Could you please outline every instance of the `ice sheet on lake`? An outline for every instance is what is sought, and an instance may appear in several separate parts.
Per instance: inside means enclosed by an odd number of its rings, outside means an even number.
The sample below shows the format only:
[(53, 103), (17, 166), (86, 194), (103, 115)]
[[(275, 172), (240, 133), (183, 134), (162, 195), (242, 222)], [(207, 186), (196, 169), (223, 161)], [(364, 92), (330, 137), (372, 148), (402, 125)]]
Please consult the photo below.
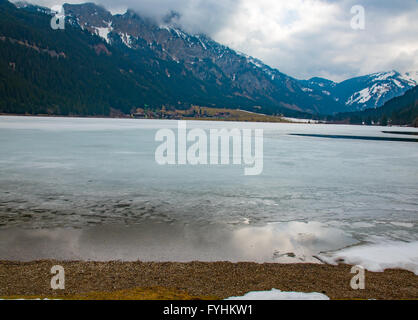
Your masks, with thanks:
[[(158, 260), (169, 261), (212, 260), (274, 262), (315, 262), (314, 254), (333, 251), (366, 241), (372, 235), (391, 241), (418, 242), (418, 195), (417, 175), (418, 144), (388, 141), (339, 140), (290, 135), (294, 134), (381, 137), (403, 137), (398, 134), (385, 134), (386, 127), (323, 125), (186, 121), (189, 129), (264, 129), (264, 173), (257, 177), (245, 177), (240, 166), (159, 166), (155, 160), (155, 151), (159, 144), (155, 139), (156, 131), (164, 128), (177, 129), (178, 121), (119, 119), (96, 119), (13, 117), (0, 117), (0, 258), (29, 260), (43, 258), (113, 260)], [(396, 131), (418, 132), (415, 128), (397, 128)]]

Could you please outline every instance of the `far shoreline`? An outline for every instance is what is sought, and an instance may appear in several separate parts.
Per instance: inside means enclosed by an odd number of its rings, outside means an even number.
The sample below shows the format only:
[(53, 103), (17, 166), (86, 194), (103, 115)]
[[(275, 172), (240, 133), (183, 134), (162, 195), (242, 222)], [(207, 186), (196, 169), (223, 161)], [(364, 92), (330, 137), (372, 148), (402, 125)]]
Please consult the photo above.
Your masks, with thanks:
[[(282, 121), (242, 121), (230, 119), (231, 120), (226, 119), (204, 118), (194, 118), (186, 117), (178, 119), (154, 118), (138, 118), (130, 116), (92, 116), (70, 115), (42, 115), (18, 114), (14, 114), (0, 113), (0, 117), (16, 117), (39, 118), (43, 118), (80, 119), (105, 119), (136, 120), (149, 120), (172, 121), (191, 121), (214, 122), (227, 122), (250, 123), (265, 123), (288, 124), (318, 124), (316, 120), (302, 119), (300, 120), (312, 121), (311, 123), (305, 122), (293, 121), (295, 122), (290, 121), (289, 118), (284, 117)], [(297, 117), (293, 119), (298, 120)], [(246, 112), (245, 110), (241, 112)], [(265, 115), (259, 114), (261, 116)], [(326, 124), (325, 122), (321, 124)]]
[[(366, 125), (345, 123), (337, 122), (335, 123), (317, 120), (302, 119), (287, 117), (283, 117), (283, 121), (244, 121), (220, 119), (213, 119), (191, 118), (174, 119), (156, 118), (137, 118), (128, 116), (124, 117), (110, 116), (91, 116), (69, 115), (68, 116), (62, 115), (40, 115), (18, 114), (14, 114), (0, 113), (0, 117), (17, 117), (36, 118), (40, 118), (81, 119), (100, 119), (109, 120), (113, 119), (118, 120), (149, 120), (172, 121), (185, 121), (208, 122), (225, 122), (248, 123), (258, 123), (281, 124), (310, 125), (330, 125), (341, 126), (364, 127), (401, 128), (418, 129), (413, 126), (392, 125), (388, 126)], [(388, 131), (383, 133), (389, 133)]]
[[(265, 123), (288, 124), (309, 124), (309, 123), (297, 122), (288, 122), (284, 121), (280, 122), (256, 121), (238, 121), (234, 120), (212, 119), (189, 118), (175, 119), (152, 119), (146, 118), (124, 117), (100, 116), (75, 116), (53, 115), (30, 115), (12, 114), (8, 114), (0, 113), (0, 117), (11, 117), (34, 118), (44, 118), (77, 119), (96, 119), (113, 120), (111, 119), (118, 120), (148, 120), (171, 121), (185, 121), (208, 122), (227, 122), (250, 123)], [(316, 123), (310, 123), (311, 124), (318, 124)], [(326, 124), (325, 122), (321, 124)]]

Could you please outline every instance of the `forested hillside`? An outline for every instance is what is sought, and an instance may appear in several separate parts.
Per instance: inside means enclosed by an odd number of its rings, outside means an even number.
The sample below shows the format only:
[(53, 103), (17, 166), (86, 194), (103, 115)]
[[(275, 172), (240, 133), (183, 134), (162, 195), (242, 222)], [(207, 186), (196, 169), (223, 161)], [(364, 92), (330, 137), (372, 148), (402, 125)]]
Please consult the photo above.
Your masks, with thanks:
[[(176, 61), (160, 58), (146, 45), (133, 50), (121, 44), (109, 45), (100, 37), (80, 28), (76, 22), (68, 17), (65, 30), (52, 30), (50, 26), (51, 15), (35, 10), (25, 10), (17, 8), (6, 0), (0, 0), (0, 113), (73, 115), (108, 115), (119, 112), (126, 114), (137, 108), (159, 109), (163, 106), (179, 109), (188, 108), (193, 104), (212, 107), (230, 107), (258, 111), (258, 102), (250, 97), (229, 94), (227, 86), (218, 84), (216, 79), (203, 81), (195, 77), (183, 64)], [(279, 113), (285, 111), (289, 115), (305, 115), (301, 112), (287, 109), (267, 100), (262, 107), (266, 113)]]

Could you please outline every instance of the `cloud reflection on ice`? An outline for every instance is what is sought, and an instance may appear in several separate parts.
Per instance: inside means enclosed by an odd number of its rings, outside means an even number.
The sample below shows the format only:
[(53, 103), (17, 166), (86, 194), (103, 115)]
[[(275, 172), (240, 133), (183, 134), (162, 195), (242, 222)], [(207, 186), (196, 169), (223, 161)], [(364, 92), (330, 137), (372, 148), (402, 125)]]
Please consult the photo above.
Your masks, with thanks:
[(247, 227), (233, 228), (223, 225), (199, 226), (172, 224), (146, 223), (134, 227), (112, 226), (104, 226), (81, 230), (77, 229), (30, 230), (14, 229), (0, 230), (0, 241), (4, 244), (0, 249), (0, 259), (15, 260), (57, 259), (62, 260), (76, 260), (74, 259), (105, 261), (115, 260), (134, 261), (173, 261), (184, 262), (197, 260), (202, 261), (229, 261), (233, 262), (242, 261), (291, 263), (296, 262), (320, 262), (313, 257), (323, 251), (335, 250), (356, 243), (354, 239), (341, 230), (316, 222), (305, 223), (301, 222), (274, 223), (263, 227)]

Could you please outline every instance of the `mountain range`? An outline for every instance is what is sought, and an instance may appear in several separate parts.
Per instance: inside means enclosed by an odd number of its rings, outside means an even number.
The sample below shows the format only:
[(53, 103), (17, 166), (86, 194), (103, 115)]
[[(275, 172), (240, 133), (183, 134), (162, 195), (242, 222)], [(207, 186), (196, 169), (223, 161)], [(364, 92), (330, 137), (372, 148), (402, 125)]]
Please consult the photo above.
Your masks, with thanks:
[(416, 86), (409, 90), (403, 95), (392, 99), (385, 103), (382, 107), (374, 109), (367, 109), (362, 111), (346, 113), (341, 113), (329, 118), (333, 121), (336, 122), (352, 124), (366, 124), (368, 125), (377, 124), (385, 126), (390, 125), (413, 126), (418, 128), (418, 86)]
[(382, 72), (364, 76), (349, 79), (340, 83), (336, 83), (326, 79), (318, 78), (313, 78), (306, 81), (302, 81), (305, 85), (307, 91), (317, 95), (323, 95), (330, 96), (342, 103), (351, 111), (359, 111), (369, 109), (375, 109), (382, 106), (391, 99), (402, 95), (408, 90), (418, 85), (410, 73), (402, 74), (396, 71)]
[(383, 72), (351, 79), (338, 83), (322, 78), (299, 80), (287, 75), (257, 59), (231, 49), (202, 34), (188, 34), (175, 23), (176, 12), (170, 12), (162, 23), (158, 23), (131, 10), (123, 14), (114, 15), (102, 7), (91, 3), (76, 5), (65, 4), (66, 25), (64, 30), (54, 30), (49, 26), (53, 13), (50, 9), (23, 3), (12, 4), (5, 0), (0, 1), (0, 112), (7, 113), (93, 115), (128, 114), (136, 108), (188, 108), (193, 105), (239, 109), (269, 114), (280, 114), (297, 117), (309, 117), (378, 108), (391, 99), (402, 95), (418, 83), (414, 79), (415, 73), (401, 74), (397, 71)]

